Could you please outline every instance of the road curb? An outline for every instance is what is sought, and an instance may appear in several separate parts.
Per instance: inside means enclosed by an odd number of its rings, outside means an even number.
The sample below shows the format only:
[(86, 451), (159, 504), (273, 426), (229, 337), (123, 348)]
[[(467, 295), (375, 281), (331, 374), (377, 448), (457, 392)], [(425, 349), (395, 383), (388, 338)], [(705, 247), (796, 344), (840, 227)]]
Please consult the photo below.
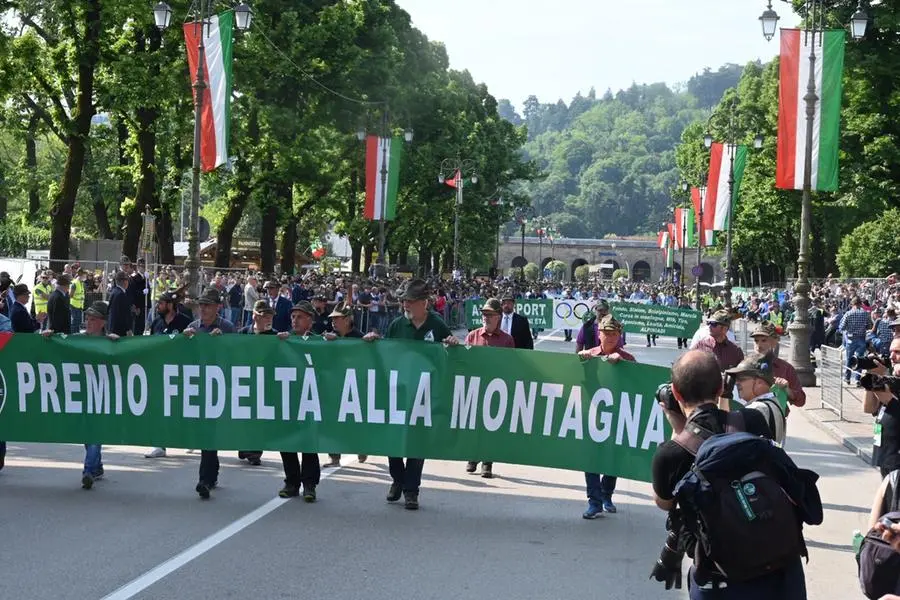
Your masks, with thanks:
[(871, 447), (866, 447), (858, 443), (856, 438), (848, 434), (832, 423), (823, 421), (803, 408), (794, 412), (801, 412), (806, 420), (814, 426), (830, 436), (840, 443), (847, 449), (858, 457), (868, 465), (872, 466), (872, 451)]

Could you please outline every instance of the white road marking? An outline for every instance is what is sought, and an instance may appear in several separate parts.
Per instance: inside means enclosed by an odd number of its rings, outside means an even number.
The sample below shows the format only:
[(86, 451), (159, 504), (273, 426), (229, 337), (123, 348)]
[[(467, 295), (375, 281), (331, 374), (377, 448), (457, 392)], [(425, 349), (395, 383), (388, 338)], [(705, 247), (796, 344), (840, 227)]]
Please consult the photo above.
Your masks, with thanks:
[[(545, 341), (549, 341), (551, 337), (555, 335), (558, 332), (563, 330), (563, 328), (556, 328), (548, 334), (543, 336), (539, 336), (539, 339), (534, 342), (535, 346)], [(561, 340), (553, 340), (556, 341), (563, 341)]]
[[(222, 543), (293, 499), (276, 497), (178, 554), (153, 568), (106, 596), (101, 600), (129, 600), (146, 589), (205, 553)], [(340, 467), (323, 469), (320, 478), (320, 482), (347, 466), (342, 464)]]

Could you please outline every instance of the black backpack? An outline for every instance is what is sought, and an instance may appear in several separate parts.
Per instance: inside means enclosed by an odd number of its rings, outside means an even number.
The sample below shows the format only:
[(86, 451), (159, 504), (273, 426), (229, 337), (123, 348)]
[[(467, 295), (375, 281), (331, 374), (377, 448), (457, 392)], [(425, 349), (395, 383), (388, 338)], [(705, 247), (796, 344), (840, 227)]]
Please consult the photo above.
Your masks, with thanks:
[[(861, 587), (867, 598), (877, 599), (889, 594), (900, 594), (900, 554), (895, 551), (892, 546), (883, 540), (880, 533), (873, 529), (868, 532), (861, 545), (857, 560), (859, 569), (858, 574)], [(895, 470), (889, 474), (892, 498), (888, 506), (890, 511), (883, 516), (895, 523), (900, 523), (900, 492), (897, 488), (900, 470)]]
[[(773, 452), (783, 454), (783, 450), (763, 438), (744, 432), (744, 416), (739, 412), (729, 413), (725, 434), (717, 434), (690, 422), (673, 440), (696, 457), (691, 469), (675, 487), (675, 496), (685, 516), (685, 522), (698, 542), (693, 553), (697, 570), (696, 579), (701, 585), (712, 578), (738, 582), (750, 580), (782, 569), (800, 556), (806, 556), (800, 521), (794, 503), (773, 475), (776, 470), (767, 458)], [(783, 463), (793, 465), (789, 458), (779, 456)]]

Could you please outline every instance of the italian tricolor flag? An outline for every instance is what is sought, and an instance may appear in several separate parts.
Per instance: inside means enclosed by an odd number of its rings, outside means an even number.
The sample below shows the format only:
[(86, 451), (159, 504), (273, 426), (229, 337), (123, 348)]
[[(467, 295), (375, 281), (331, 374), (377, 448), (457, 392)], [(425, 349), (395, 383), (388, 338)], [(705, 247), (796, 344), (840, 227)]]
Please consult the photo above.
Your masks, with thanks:
[(844, 53), (844, 30), (835, 30), (813, 33), (794, 29), (782, 29), (781, 34), (779, 103), (776, 181), (776, 187), (783, 189), (803, 189), (807, 132), (805, 97), (810, 72), (809, 56), (812, 51), (815, 55), (815, 83), (818, 100), (815, 105), (812, 136), (811, 190), (834, 191), (838, 186), (838, 159), (842, 77)]
[(714, 211), (710, 211), (710, 207), (708, 202), (704, 201), (701, 221), (701, 194), (699, 188), (691, 187), (691, 197), (695, 215), (695, 221), (698, 225), (697, 230), (700, 246), (710, 246), (714, 245), (714, 240), (712, 224)]
[[(228, 142), (230, 134), (230, 102), (232, 91), (232, 50), (233, 12), (229, 11), (209, 18), (205, 28), (198, 21), (183, 24), (191, 81), (195, 85), (198, 65), (200, 37), (202, 32), (205, 49), (205, 58), (203, 66), (205, 86), (203, 90), (201, 121), (201, 167), (204, 172), (212, 171), (228, 160)], [(196, 93), (193, 101), (197, 102)]]
[[(747, 147), (742, 145), (724, 144), (716, 141), (711, 147), (710, 162), (706, 198), (704, 206), (704, 219), (707, 223), (708, 228), (717, 231), (726, 231), (730, 216), (739, 196), (739, 190), (747, 159)], [(734, 180), (733, 195), (730, 203), (728, 202), (729, 192), (729, 172), (733, 156), (734, 162)]]
[[(390, 138), (371, 135), (367, 137), (366, 156), (366, 200), (364, 212), (364, 218), (371, 220), (393, 220), (396, 216), (399, 181), (403, 142), (401, 137), (397, 136)], [(387, 173), (382, 173), (385, 168)]]

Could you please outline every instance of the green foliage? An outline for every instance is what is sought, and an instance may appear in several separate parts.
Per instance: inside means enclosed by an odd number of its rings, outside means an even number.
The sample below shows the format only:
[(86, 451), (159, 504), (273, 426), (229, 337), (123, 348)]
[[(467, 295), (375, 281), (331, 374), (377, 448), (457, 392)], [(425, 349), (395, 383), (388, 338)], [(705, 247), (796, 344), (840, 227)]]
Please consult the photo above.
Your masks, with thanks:
[(627, 269), (621, 268), (613, 271), (612, 276), (612, 281), (617, 281), (620, 279), (628, 279), (629, 275)]
[(900, 209), (889, 209), (877, 219), (861, 224), (843, 238), (837, 256), (837, 261), (842, 277), (882, 277), (887, 274), (900, 271)]
[(524, 275), (526, 280), (531, 281), (536, 281), (540, 274), (540, 270), (538, 266), (534, 263), (527, 263), (524, 268)]
[(566, 273), (568, 269), (567, 264), (559, 260), (553, 260), (546, 265), (546, 269), (550, 271), (552, 279), (556, 281), (560, 281), (564, 278)]
[(574, 272), (574, 276), (576, 280), (583, 283), (588, 281), (589, 275), (589, 265), (581, 265), (576, 267)]
[(23, 223), (4, 222), (0, 224), (0, 256), (15, 257), (24, 257), (27, 250), (35, 249), (44, 250), (49, 248), (50, 240), (50, 233), (48, 229)]

